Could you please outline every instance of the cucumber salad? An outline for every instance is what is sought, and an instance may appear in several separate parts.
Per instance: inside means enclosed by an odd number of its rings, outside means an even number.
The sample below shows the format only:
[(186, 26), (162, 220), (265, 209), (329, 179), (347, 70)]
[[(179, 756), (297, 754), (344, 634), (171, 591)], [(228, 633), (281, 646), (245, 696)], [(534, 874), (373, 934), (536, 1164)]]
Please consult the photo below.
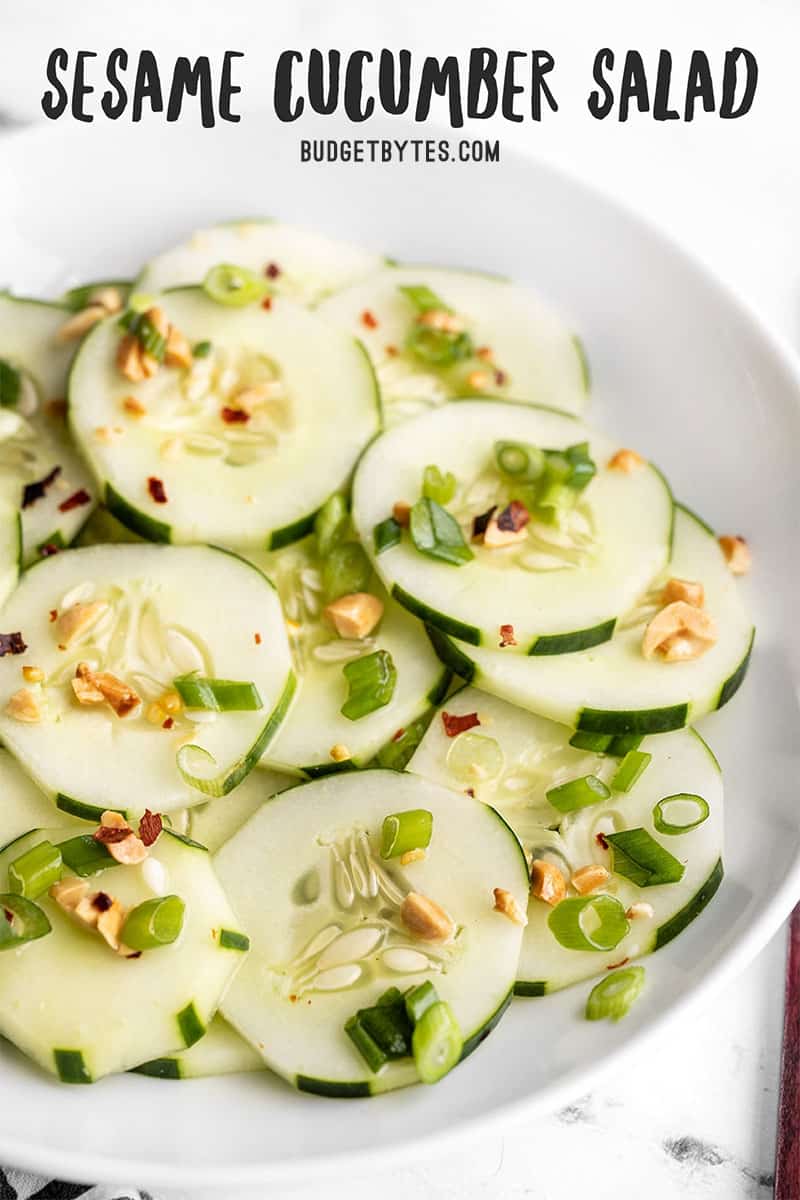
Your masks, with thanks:
[(436, 1084), (482, 1043), (509, 1007), (577, 986), (586, 1020), (620, 1020), (648, 987), (644, 957), (675, 939), (709, 904), (723, 880), (723, 778), (697, 723), (730, 701), (744, 680), (755, 636), (742, 586), (752, 555), (742, 535), (718, 535), (669, 488), (669, 466), (592, 426), (589, 360), (570, 322), (526, 286), (467, 268), (401, 264), (353, 244), (277, 221), (252, 220), (202, 229), (143, 265), (137, 280), (88, 282), (56, 298), (0, 297), (0, 1035), (61, 1082), (84, 1085), (125, 1070), (161, 1081), (268, 1069), (299, 1090), (327, 1097), (366, 1097), (414, 1083)]

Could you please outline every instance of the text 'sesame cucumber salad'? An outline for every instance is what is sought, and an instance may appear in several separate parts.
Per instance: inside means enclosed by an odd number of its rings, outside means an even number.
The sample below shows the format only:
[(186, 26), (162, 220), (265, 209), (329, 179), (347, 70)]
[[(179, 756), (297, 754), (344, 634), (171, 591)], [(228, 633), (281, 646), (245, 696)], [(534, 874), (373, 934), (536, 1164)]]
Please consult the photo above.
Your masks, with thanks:
[(585, 1018), (620, 1020), (648, 987), (642, 957), (670, 942), (704, 910), (723, 880), (723, 784), (719, 763), (694, 725), (730, 700), (744, 680), (755, 634), (738, 578), (750, 569), (750, 547), (741, 535), (718, 536), (670, 490), (667, 464), (591, 426), (589, 362), (575, 330), (542, 299), (521, 285), (473, 270), (398, 263), (323, 235), (266, 219), (205, 228), (146, 264), (137, 280), (85, 283), (53, 301), (0, 295), (0, 1030), (42, 1070), (75, 1085), (127, 1070), (167, 1080), (268, 1069), (298, 1089), (328, 1097), (366, 1097), (417, 1082), (436, 1084), (482, 1043), (510, 1006), (586, 981)]

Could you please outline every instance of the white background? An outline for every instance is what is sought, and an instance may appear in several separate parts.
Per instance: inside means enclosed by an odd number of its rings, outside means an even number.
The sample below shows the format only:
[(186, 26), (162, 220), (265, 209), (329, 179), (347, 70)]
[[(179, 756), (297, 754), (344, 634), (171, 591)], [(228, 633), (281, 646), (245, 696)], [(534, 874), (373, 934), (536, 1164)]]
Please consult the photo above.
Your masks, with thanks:
[[(107, 52), (111, 47), (152, 48), (166, 65), (178, 54), (217, 54), (225, 48), (247, 52), (235, 75), (244, 92), (236, 100), (241, 111), (270, 104), (274, 57), (281, 48), (410, 49), (417, 55), (459, 53), (476, 44), (502, 49), (548, 48), (557, 58), (553, 84), (561, 108), (538, 125), (495, 122), (477, 132), (501, 137), (503, 146), (546, 157), (612, 192), (668, 229), (733, 285), (798, 347), (800, 332), (798, 316), (800, 177), (797, 130), (800, 6), (793, 0), (674, 0), (669, 5), (565, 0), (545, 6), (530, 0), (412, 0), (393, 4), (302, 1), (276, 6), (264, 0), (153, 2), (109, 6), (105, 0), (27, 0), (0, 9), (0, 115), (15, 120), (39, 119), (45, 56), (54, 45)], [(560, 1113), (465, 1145), (459, 1154), (417, 1162), (379, 1178), (332, 1179), (325, 1190), (329, 1200), (414, 1197), (533, 1197), (538, 1200), (648, 1196), (648, 1200), (765, 1197), (771, 1195), (785, 940), (779, 936), (739, 982), (604, 1085)], [(743, 120), (726, 122), (700, 112), (693, 123), (658, 123), (634, 111), (626, 124), (593, 121), (586, 109), (593, 55), (599, 47), (637, 48), (653, 68), (659, 47), (673, 50), (677, 88), (692, 48), (704, 48), (715, 65), (733, 45), (747, 46), (757, 57), (761, 75), (753, 111)], [(317, 1195), (318, 1185), (295, 1194)]]

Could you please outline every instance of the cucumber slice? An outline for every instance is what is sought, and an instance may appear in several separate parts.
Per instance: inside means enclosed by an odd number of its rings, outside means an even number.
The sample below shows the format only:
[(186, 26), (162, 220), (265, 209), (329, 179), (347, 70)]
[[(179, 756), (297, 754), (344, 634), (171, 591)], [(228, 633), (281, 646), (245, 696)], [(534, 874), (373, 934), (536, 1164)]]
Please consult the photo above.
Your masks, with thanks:
[[(27, 573), (2, 614), (9, 629), (21, 630), (28, 648), (24, 654), (0, 658), (0, 736), (34, 780), (65, 811), (91, 820), (104, 808), (139, 810), (146, 801), (163, 812), (231, 791), (256, 763), (284, 716), (295, 684), (278, 596), (267, 579), (250, 564), (224, 551), (207, 547), (119, 546), (92, 546), (48, 559)], [(254, 682), (262, 704), (259, 710), (209, 713), (186, 711), (159, 714), (150, 707), (173, 688), (173, 678), (196, 669), (204, 676)], [(71, 684), (79, 661), (111, 674), (133, 688), (144, 703), (124, 717), (117, 717), (107, 702), (89, 706), (77, 704)], [(30, 686), (37, 693), (42, 719), (31, 724), (16, 719), (6, 711), (7, 703), (23, 682), (19, 668), (29, 665), (44, 671), (45, 682)], [(74, 641), (66, 641), (62, 617), (75, 603), (107, 605)], [(90, 753), (76, 753), (76, 747), (91, 747)]]
[[(570, 730), (469, 687), (447, 699), (446, 711), (459, 716), (476, 712), (481, 724), (448, 739), (442, 721), (434, 718), (408, 770), (460, 791), (469, 785), (478, 799), (497, 808), (513, 828), (529, 856), (550, 860), (569, 878), (573, 872), (594, 862), (611, 869), (612, 858), (596, 836), (641, 826), (686, 867), (681, 882), (641, 888), (617, 873), (597, 892), (614, 894), (626, 907), (644, 901), (653, 907), (653, 915), (633, 918), (628, 935), (611, 952), (579, 951), (562, 948), (546, 923), (551, 910), (542, 900), (531, 897), (518, 972), (517, 995), (542, 995), (592, 975), (623, 960), (652, 952), (676, 936), (709, 902), (722, 879), (723, 791), (719, 763), (698, 733), (689, 729), (643, 739), (640, 749), (653, 757), (628, 793), (613, 792), (606, 801), (563, 815), (548, 802), (545, 792), (566, 781), (593, 774), (610, 786), (620, 762), (617, 758), (575, 749), (569, 745)], [(653, 809), (663, 798), (689, 792), (703, 798), (708, 806), (708, 818), (684, 834), (664, 835), (653, 824)]]
[(187, 830), (191, 838), (201, 843), (213, 854), (238, 831), (263, 804), (273, 796), (297, 783), (296, 778), (263, 768), (253, 772), (230, 794), (193, 807), (187, 811)]
[[(12, 953), (0, 954), (0, 1032), (45, 1069), (69, 1082), (89, 1082), (165, 1055), (202, 1037), (228, 984), (246, 955), (222, 947), (220, 931), (238, 932), (242, 929), (216, 877), (207, 852), (165, 831), (149, 854), (164, 867), (169, 891), (180, 896), (186, 904), (182, 934), (175, 944), (144, 952), (139, 959), (125, 959), (115, 954), (99, 935), (83, 930), (46, 895), (36, 900), (50, 919), (52, 933)], [(92, 877), (92, 886), (131, 907), (153, 897), (140, 867), (114, 866)], [(55, 842), (69, 836), (69, 830), (35, 830), (0, 853), (0, 879), (5, 879), (10, 861), (45, 838)]]
[(17, 584), (22, 564), (22, 529), (19, 510), (11, 503), (0, 499), (0, 606), (4, 603)]
[[(369, 637), (358, 640), (339, 638), (322, 614), (324, 600), (320, 561), (312, 538), (258, 560), (277, 587), (287, 621), (298, 690), (293, 709), (264, 755), (264, 763), (278, 770), (312, 777), (345, 767), (364, 767), (388, 741), (421, 717), (444, 695), (450, 678), (449, 669), (444, 669), (419, 623), (386, 594), (381, 584), (373, 577), (367, 588), (382, 599), (386, 608), (378, 626)], [(348, 696), (348, 685), (342, 669), (347, 662), (382, 649), (391, 655), (398, 677), (390, 703), (357, 720), (349, 720), (340, 711)], [(345, 746), (350, 755), (341, 766), (330, 755), (335, 746)]]
[(22, 770), (11, 755), (6, 750), (0, 750), (0, 848), (5, 848), (8, 844), (34, 828), (45, 826), (56, 818), (52, 800), (43, 794)]
[(604, 645), (557, 659), (508, 657), (506, 652), (474, 647), (436, 633), (432, 635), (442, 657), (455, 671), (478, 687), (572, 727), (593, 732), (622, 733), (657, 733), (679, 728), (722, 706), (737, 692), (746, 672), (754, 635), (753, 625), (712, 531), (687, 509), (676, 505), (675, 543), (667, 575), (703, 582), (707, 608), (717, 621), (720, 638), (701, 658), (681, 664), (643, 659), (640, 647), (644, 625), (655, 610), (642, 608)]
[(219, 1016), (215, 1016), (203, 1037), (188, 1049), (144, 1063), (134, 1069), (136, 1073), (156, 1078), (172, 1080), (206, 1077), (264, 1070), (264, 1059)]
[[(314, 302), (335, 289), (344, 287), (380, 268), (385, 263), (381, 257), (356, 245), (274, 220), (247, 220), (223, 224), (196, 231), (185, 241), (158, 255), (145, 266), (134, 286), (134, 291), (150, 293), (182, 285), (200, 283), (211, 268), (220, 263), (232, 263), (268, 277), (275, 291), (305, 304)], [(278, 267), (278, 274), (269, 269)]]
[[(353, 521), (388, 590), (421, 619), (474, 645), (498, 648), (502, 626), (512, 625), (517, 644), (505, 647), (503, 655), (559, 655), (609, 639), (617, 617), (630, 609), (668, 560), (672, 523), (672, 497), (662, 475), (649, 465), (631, 475), (606, 467), (617, 446), (566, 416), (537, 408), (483, 400), (452, 403), (393, 428), (374, 441), (361, 458), (353, 486)], [(558, 449), (587, 441), (598, 472), (583, 492), (566, 531), (531, 520), (525, 541), (499, 550), (472, 545), (473, 559), (459, 566), (437, 560), (417, 550), (407, 533), (393, 546), (375, 555), (373, 532), (399, 500), (414, 504), (421, 494), (423, 468), (428, 462), (454, 474), (459, 487), (447, 510), (458, 517), (468, 543), (474, 517), (515, 497), (494, 468), (494, 443), (499, 440), (510, 440)]]
[[(61, 406), (51, 403), (66, 400), (68, 368), (76, 346), (72, 342), (62, 346), (56, 339), (58, 330), (70, 314), (64, 307), (0, 294), (0, 358), (20, 373), (20, 386), (16, 405), (0, 409), (0, 496), (20, 507), (25, 485), (46, 480), (57, 467), (58, 473), (38, 497), (22, 510), (23, 560), (26, 564), (71, 542), (93, 509), (96, 492), (90, 475), (71, 442)], [(62, 508), (73, 496), (81, 500), (72, 507)]]
[[(269, 1066), (300, 1089), (328, 1095), (365, 1096), (414, 1082), (417, 1074), (411, 1059), (396, 1060), (373, 1075), (344, 1032), (345, 1022), (360, 1008), (371, 1004), (392, 985), (405, 989), (431, 978), (441, 999), (450, 1002), (464, 1036), (466, 1054), (480, 1041), (505, 1008), (515, 975), (522, 929), (492, 910), (492, 888), (504, 886), (524, 905), (528, 886), (527, 867), (516, 838), (493, 809), (406, 773), (367, 771), (329, 777), (295, 788), (265, 805), (215, 857), (219, 876), (249, 928), (253, 949), (223, 1004), (223, 1016), (258, 1049)], [(378, 857), (381, 824), (388, 813), (424, 808), (433, 813), (433, 834), (426, 858), (403, 868), (396, 859), (386, 863)], [(398, 906), (411, 889), (433, 898), (448, 911), (460, 930), (451, 944), (417, 941), (398, 922)], [(391, 948), (407, 948), (422, 957), (394, 963), (410, 971), (389, 970), (382, 956)], [(339, 980), (327, 971), (327, 962), (350, 967)], [(371, 899), (370, 878), (380, 879), (380, 891)], [(356, 936), (327, 947), (337, 933)]]
[(103, 505), (98, 505), (81, 530), (74, 544), (79, 547), (125, 543), (141, 543), (144, 539), (124, 525)]
[[(362, 337), (378, 376), (390, 423), (439, 404), (453, 396), (485, 392), (506, 399), (539, 403), (573, 413), (583, 412), (588, 399), (588, 381), (582, 349), (559, 314), (534, 292), (505, 280), (479, 273), (426, 266), (391, 267), (327, 299), (320, 307), (321, 314), (351, 334)], [(464, 321), (475, 349), (487, 348), (492, 351), (492, 362), (474, 356), (444, 369), (429, 366), (406, 349), (407, 339), (414, 327), (417, 312), (400, 287), (425, 285)]]
[[(198, 287), (170, 292), (159, 300), (168, 318), (193, 344), (209, 339), (213, 350), (187, 370), (163, 366), (153, 378), (134, 386), (116, 368), (115, 355), (123, 332), (116, 317), (101, 323), (83, 343), (70, 376), (70, 424), (105, 493), (106, 506), (125, 524), (149, 540), (180, 542), (208, 541), (246, 548), (276, 548), (308, 533), (319, 505), (346, 483), (362, 448), (380, 427), (379, 401), (371, 368), (359, 344), (289, 300), (280, 299), (267, 311), (260, 305), (234, 309), (215, 303)], [(262, 390), (251, 417), (242, 423), (231, 416), (242, 411), (237, 396)], [(131, 394), (146, 410), (131, 412), (124, 407)]]

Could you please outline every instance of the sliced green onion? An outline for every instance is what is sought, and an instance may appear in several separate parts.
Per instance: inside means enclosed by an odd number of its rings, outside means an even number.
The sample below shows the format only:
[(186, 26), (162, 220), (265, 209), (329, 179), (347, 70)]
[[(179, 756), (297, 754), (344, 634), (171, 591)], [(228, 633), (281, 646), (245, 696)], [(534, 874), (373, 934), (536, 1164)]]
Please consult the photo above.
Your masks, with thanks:
[(381, 1049), (390, 1060), (408, 1056), (411, 1052), (411, 1043), (412, 1027), (406, 1012), (402, 994), (398, 1000), (380, 1001), (373, 1007), (360, 1010), (358, 1016), (361, 1027)]
[(414, 1027), (412, 1038), (412, 1048), (415, 1062), (420, 1079), (424, 1084), (435, 1084), (459, 1062), (463, 1049), (463, 1037), (450, 1005), (442, 1001), (437, 1001), (425, 1010)]
[(325, 558), (337, 544), (343, 540), (346, 531), (348, 520), (348, 511), (344, 497), (338, 492), (331, 495), (325, 502), (317, 513), (314, 523), (317, 551), (321, 558)]
[(264, 707), (256, 685), (249, 681), (238, 681), (208, 678), (193, 674), (176, 677), (172, 682), (186, 708), (221, 712), (242, 711), (257, 711)]
[(47, 890), (61, 878), (62, 856), (60, 850), (49, 841), (43, 840), (10, 863), (8, 870), (9, 887), (12, 893), (18, 894), (27, 899), (35, 899)]
[(456, 736), (452, 741), (447, 753), (446, 764), (450, 772), (459, 780), (470, 783), (488, 782), (496, 778), (504, 770), (505, 758), (502, 748), (496, 739), (469, 731), (465, 731)]
[(503, 474), (518, 482), (530, 483), (537, 482), (545, 470), (545, 453), (539, 448), (530, 444), (512, 441), (497, 441), (494, 446), (495, 459), (498, 470)]
[(145, 901), (131, 910), (124, 924), (120, 934), (121, 941), (132, 949), (141, 951), (158, 948), (175, 943), (183, 929), (185, 905), (182, 899), (176, 895), (169, 895)]
[(569, 741), (569, 745), (578, 749), (601, 753), (608, 751), (613, 740), (613, 735), (609, 735), (582, 731), (576, 731), (571, 737)]
[(119, 319), (119, 325), (138, 340), (144, 351), (160, 362), (165, 358), (167, 339), (156, 327), (146, 313), (128, 308)]
[[(696, 794), (680, 793), (665, 797), (653, 807), (653, 821), (655, 829), (660, 833), (672, 836), (686, 833), (706, 821), (710, 814), (710, 808), (705, 799)], [(678, 812), (673, 811), (673, 819), (669, 821), (665, 806), (670, 806), (673, 810), (677, 808)], [(681, 808), (688, 819), (683, 821), (678, 819)], [(687, 805), (690, 810), (690, 814), (685, 814)]]
[(550, 789), (546, 793), (546, 798), (552, 806), (562, 813), (572, 812), (598, 803), (603, 800), (608, 799), (611, 793), (603, 781), (590, 774), (574, 780), (569, 781)]
[(439, 999), (436, 989), (430, 981), (426, 980), (425, 982), (409, 990), (405, 996), (405, 1007), (409, 1018), (414, 1026), (418, 1023), (426, 1011), (434, 1004), (438, 1003)]
[(596, 474), (596, 466), (590, 455), (588, 442), (573, 445), (567, 448), (564, 454), (571, 467), (570, 475), (567, 481), (570, 487), (578, 491), (582, 491)]
[(364, 1027), (361, 1022), (358, 1015), (354, 1015), (345, 1023), (344, 1030), (372, 1072), (377, 1073), (388, 1061), (388, 1057)]
[(457, 483), (456, 477), (450, 472), (443, 474), (439, 467), (435, 465), (427, 465), (423, 473), (423, 486), (422, 491), (423, 495), (441, 505), (445, 505), (451, 501), (456, 493)]
[(538, 518), (545, 523), (558, 524), (563, 516), (574, 509), (577, 498), (577, 492), (565, 483), (545, 481), (543, 488), (539, 492), (536, 502), (535, 507)]
[(263, 299), (271, 290), (267, 281), (246, 268), (231, 264), (218, 264), (210, 269), (203, 280), (203, 289), (212, 300), (220, 304), (233, 307), (242, 307)]
[(387, 743), (379, 750), (375, 758), (375, 763), (381, 767), (398, 771), (404, 770), (421, 741), (430, 723), (430, 716), (426, 714), (400, 731)]
[(604, 978), (594, 986), (587, 1000), (585, 1015), (587, 1020), (609, 1019), (615, 1022), (625, 1016), (641, 992), (645, 981), (645, 969), (639, 965), (615, 971)]
[(58, 844), (61, 855), (63, 866), (73, 874), (82, 877), (90, 876), (99, 872), (114, 864), (115, 860), (103, 843), (96, 841), (91, 834), (77, 836)]
[(473, 353), (473, 345), (471, 337), (466, 331), (452, 333), (415, 324), (406, 338), (406, 349), (421, 361), (431, 366), (446, 367), (471, 357)]
[(435, 293), (426, 285), (401, 285), (398, 290), (404, 295), (421, 314), (433, 310), (438, 310), (446, 312), (452, 312), (451, 308)]
[(627, 878), (640, 887), (645, 887), (678, 882), (682, 879), (685, 869), (684, 865), (661, 845), (644, 829), (640, 827), (612, 834), (606, 834), (605, 838), (612, 850), (612, 868), (615, 873)]
[(401, 855), (411, 850), (424, 849), (430, 844), (433, 824), (433, 817), (430, 811), (418, 809), (388, 815), (383, 821), (380, 853), (382, 858), (387, 859)]
[(343, 715), (350, 720), (357, 720), (386, 705), (391, 701), (397, 682), (397, 671), (390, 653), (384, 650), (379, 650), (346, 663), (342, 670), (349, 687), (348, 698), (340, 710)]
[(0, 407), (16, 408), (18, 402), (22, 383), (20, 372), (4, 359), (0, 359)]
[(389, 517), (375, 525), (373, 532), (373, 541), (376, 554), (380, 554), (384, 551), (400, 543), (402, 536), (402, 528), (394, 517)]
[(612, 791), (623, 792), (629, 792), (648, 766), (652, 759), (652, 755), (646, 752), (631, 749), (623, 758), (611, 780), (610, 786)]
[(196, 342), (192, 349), (192, 354), (194, 358), (204, 358), (209, 356), (213, 349), (211, 341), (207, 340)]
[(52, 928), (48, 918), (44, 911), (30, 900), (18, 894), (0, 894), (0, 950), (13, 949), (49, 934)]
[(465, 542), (460, 525), (450, 513), (435, 501), (423, 496), (412, 507), (410, 515), (410, 534), (415, 547), (418, 551), (436, 559), (458, 566), (473, 559), (473, 553)]
[(549, 928), (560, 944), (567, 949), (594, 951), (606, 951), (614, 949), (628, 933), (630, 928), (623, 904), (615, 897), (603, 893), (579, 897), (571, 897), (563, 900), (553, 907), (548, 917)]
[(629, 734), (621, 734), (611, 737), (607, 750), (607, 754), (617, 757), (624, 758), (628, 751), (637, 750), (643, 740), (643, 735)]
[(364, 550), (358, 542), (348, 541), (334, 545), (324, 560), (322, 567), (322, 583), (325, 602), (329, 604), (344, 595), (366, 591), (371, 577), (371, 566)]
[(398, 987), (392, 986), (380, 995), (375, 1003), (379, 1006), (383, 1006), (396, 1005), (403, 1001), (403, 996)]

